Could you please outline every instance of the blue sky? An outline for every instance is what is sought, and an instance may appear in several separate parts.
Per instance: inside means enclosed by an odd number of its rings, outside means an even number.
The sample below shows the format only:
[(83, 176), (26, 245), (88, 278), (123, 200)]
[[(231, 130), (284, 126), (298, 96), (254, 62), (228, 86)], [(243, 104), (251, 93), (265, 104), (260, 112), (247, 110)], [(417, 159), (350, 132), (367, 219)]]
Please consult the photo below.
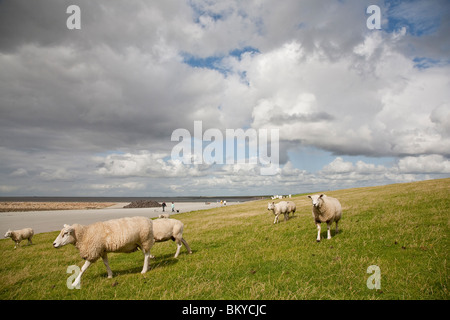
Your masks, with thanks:
[[(225, 195), (285, 194), (450, 177), (450, 94), (447, 86), (450, 81), (450, 4), (447, 0), (417, 1), (215, 1), (173, 0), (161, 2), (135, 2), (124, 4), (122, 0), (100, 1), (9, 0), (0, 2), (0, 137), (0, 195), (130, 196)], [(203, 132), (212, 128), (225, 135), (226, 129), (279, 130), (279, 168), (273, 176), (261, 176), (262, 163), (189, 164), (170, 157), (176, 142), (170, 139), (175, 129), (184, 129), (193, 134), (194, 121), (203, 121)], [(66, 7), (73, 4), (81, 7), (81, 30), (66, 29)], [(379, 5), (381, 13), (381, 30), (369, 30), (366, 26), (369, 5)]]

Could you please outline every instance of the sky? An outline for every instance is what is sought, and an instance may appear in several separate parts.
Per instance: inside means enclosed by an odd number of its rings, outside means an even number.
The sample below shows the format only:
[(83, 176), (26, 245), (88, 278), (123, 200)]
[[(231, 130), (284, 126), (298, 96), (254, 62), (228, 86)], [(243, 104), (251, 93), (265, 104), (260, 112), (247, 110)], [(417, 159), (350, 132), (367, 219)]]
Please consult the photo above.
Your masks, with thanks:
[[(102, 0), (94, 1), (70, 0), (0, 0), (0, 196), (181, 196), (270, 195), (293, 194), (450, 177), (450, 2), (446, 0), (412, 1), (252, 0), (246, 1), (182, 0), (148, 1)], [(194, 144), (194, 125), (201, 121), (203, 133), (210, 129), (225, 134), (227, 130), (250, 130), (259, 134), (265, 130), (278, 132), (278, 166), (273, 175), (261, 175), (260, 153), (246, 152), (245, 158), (229, 163), (190, 162), (174, 159), (172, 151), (182, 141), (171, 139), (176, 129), (191, 133), (191, 140), (182, 140)], [(67, 28), (76, 16), (66, 10), (71, 4), (80, 7), (79, 29)], [(367, 21), (378, 17), (381, 29), (369, 28)], [(371, 4), (380, 7), (379, 17), (367, 9)], [(211, 143), (200, 134), (202, 151)]]

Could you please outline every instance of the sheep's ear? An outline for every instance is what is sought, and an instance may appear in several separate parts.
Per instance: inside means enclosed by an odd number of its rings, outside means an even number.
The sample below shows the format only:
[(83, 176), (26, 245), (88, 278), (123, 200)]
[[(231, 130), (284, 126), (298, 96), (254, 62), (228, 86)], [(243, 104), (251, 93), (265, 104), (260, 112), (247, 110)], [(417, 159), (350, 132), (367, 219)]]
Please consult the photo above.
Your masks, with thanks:
[(72, 233), (74, 232), (74, 228), (72, 226), (65, 224), (64, 223), (64, 228), (67, 232)]
[(325, 194), (320, 194), (319, 198), (322, 198), (324, 195)]
[(311, 199), (312, 199), (310, 195), (306, 196)]

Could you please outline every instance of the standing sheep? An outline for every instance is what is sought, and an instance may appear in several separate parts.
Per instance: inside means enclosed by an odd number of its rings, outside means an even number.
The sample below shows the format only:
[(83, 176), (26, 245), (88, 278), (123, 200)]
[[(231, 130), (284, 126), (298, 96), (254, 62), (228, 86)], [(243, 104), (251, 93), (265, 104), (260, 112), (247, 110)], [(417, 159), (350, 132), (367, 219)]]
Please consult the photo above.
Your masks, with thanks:
[(287, 221), (289, 216), (289, 213), (294, 213), (296, 209), (296, 204), (290, 201), (282, 201), (276, 204), (274, 202), (270, 203), (269, 201), (268, 206), (268, 210), (271, 210), (275, 216), (274, 223), (274, 224), (279, 222), (279, 216), (280, 214), (284, 214), (284, 220)]
[(140, 248), (144, 254), (144, 264), (141, 274), (147, 273), (150, 255), (150, 250), (154, 243), (153, 234), (153, 224), (152, 220), (146, 217), (127, 217), (125, 218), (115, 219), (103, 222), (99, 222), (85, 226), (77, 224), (71, 225), (65, 225), (52, 245), (56, 248), (69, 244), (73, 244), (79, 251), (80, 255), (85, 261), (80, 273), (75, 280), (73, 284), (74, 287), (80, 283), (82, 275), (90, 265), (96, 261), (101, 257), (107, 269), (108, 278), (112, 278), (113, 274), (109, 266), (107, 255), (108, 252), (117, 252), (128, 253), (133, 252)]
[(22, 240), (26, 239), (28, 240), (28, 244), (32, 244), (32, 238), (34, 234), (34, 232), (32, 228), (25, 228), (25, 229), (10, 231), (12, 230), (8, 230), (4, 236), (6, 238), (10, 237), (15, 243), (14, 249), (15, 248), (16, 249), (19, 244)]
[(294, 216), (294, 214), (296, 211), (296, 207), (295, 203), (291, 201), (287, 201), (288, 207), (288, 216), (289, 218), (289, 213), (292, 213), (292, 216)]
[[(168, 241), (170, 238), (172, 241), (176, 241), (177, 249), (174, 258), (178, 257), (183, 243), (189, 253), (192, 253), (192, 251), (185, 239), (182, 237), (184, 226), (182, 222), (178, 220), (169, 218), (165, 218), (163, 219), (157, 219), (153, 220), (153, 234), (155, 242), (161, 242)], [(155, 256), (150, 256), (153, 258)]]
[(313, 217), (315, 221), (318, 231), (316, 242), (320, 242), (321, 223), (326, 221), (327, 225), (327, 239), (331, 239), (330, 227), (333, 222), (337, 223), (336, 224), (336, 235), (338, 232), (338, 223), (342, 215), (342, 208), (340, 202), (335, 198), (322, 194), (318, 195), (307, 196), (312, 200), (313, 207), (312, 210)]

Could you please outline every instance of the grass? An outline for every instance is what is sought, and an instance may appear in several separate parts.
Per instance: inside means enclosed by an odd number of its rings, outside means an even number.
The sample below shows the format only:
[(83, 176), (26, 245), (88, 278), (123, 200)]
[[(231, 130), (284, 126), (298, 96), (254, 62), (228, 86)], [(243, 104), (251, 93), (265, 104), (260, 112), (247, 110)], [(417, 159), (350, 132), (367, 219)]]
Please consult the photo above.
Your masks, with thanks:
[[(267, 200), (176, 215), (185, 225), (185, 237), (194, 252), (188, 256), (184, 246), (177, 260), (173, 258), (176, 248), (173, 242), (157, 243), (151, 251), (157, 258), (151, 261), (151, 269), (146, 275), (140, 275), (144, 258), (140, 251), (129, 254), (109, 254), (109, 261), (115, 277), (109, 280), (101, 259), (91, 266), (83, 276), (81, 290), (70, 290), (66, 288), (67, 266), (84, 264), (73, 245), (56, 250), (51, 245), (59, 232), (36, 234), (31, 245), (15, 249), (11, 239), (0, 240), (0, 299), (196, 299), (248, 299), (253, 300), (268, 299), (449, 299), (449, 246), (450, 178), (420, 182), (326, 192), (342, 201), (344, 213), (340, 225), (340, 232), (330, 240), (326, 240), (326, 226), (322, 228), (322, 242), (316, 243), (316, 229), (311, 216), (311, 202), (305, 195), (295, 195), (292, 200), (297, 204), (297, 213), (293, 219), (273, 225), (273, 215), (267, 211)], [(370, 265), (378, 265), (381, 271), (381, 290), (370, 290), (365, 283), (370, 275), (366, 271)]]

